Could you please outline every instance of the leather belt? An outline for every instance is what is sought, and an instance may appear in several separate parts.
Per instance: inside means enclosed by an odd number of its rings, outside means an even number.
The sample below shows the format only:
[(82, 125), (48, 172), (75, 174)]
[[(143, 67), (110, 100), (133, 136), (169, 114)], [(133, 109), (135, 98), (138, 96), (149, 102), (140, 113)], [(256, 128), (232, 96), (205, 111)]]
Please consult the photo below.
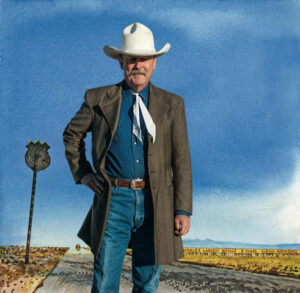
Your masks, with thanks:
[(114, 185), (120, 187), (124, 187), (133, 189), (134, 190), (138, 190), (142, 189), (149, 188), (149, 182), (142, 179), (138, 179), (128, 180), (121, 180), (117, 178), (111, 178), (111, 177), (109, 178), (113, 186)]

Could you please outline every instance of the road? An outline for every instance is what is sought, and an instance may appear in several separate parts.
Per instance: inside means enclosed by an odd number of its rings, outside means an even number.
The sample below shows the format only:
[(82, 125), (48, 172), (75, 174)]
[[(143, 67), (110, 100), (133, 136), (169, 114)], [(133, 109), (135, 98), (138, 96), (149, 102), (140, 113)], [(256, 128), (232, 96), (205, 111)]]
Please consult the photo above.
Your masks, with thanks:
[[(252, 292), (255, 293), (259, 292), (286, 293), (293, 293), (300, 292), (300, 280), (289, 278), (243, 272), (239, 272), (231, 270), (178, 263), (177, 262), (170, 265), (163, 266), (158, 293), (179, 292), (228, 293)], [(65, 255), (61, 260), (59, 264), (43, 283), (43, 287), (37, 288), (36, 293), (90, 293), (93, 275), (93, 258), (91, 254), (75, 254), (71, 252)], [(128, 293), (132, 291), (131, 272), (131, 256), (126, 256), (124, 262), (121, 279), (120, 293)]]

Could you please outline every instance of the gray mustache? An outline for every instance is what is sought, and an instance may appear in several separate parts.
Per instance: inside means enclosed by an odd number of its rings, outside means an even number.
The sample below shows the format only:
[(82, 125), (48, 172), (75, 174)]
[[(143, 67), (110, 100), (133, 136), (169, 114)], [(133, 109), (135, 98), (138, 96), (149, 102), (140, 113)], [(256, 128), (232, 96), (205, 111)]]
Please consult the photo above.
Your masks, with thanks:
[(132, 70), (130, 74), (131, 75), (141, 74), (145, 76), (146, 76), (146, 71), (143, 69), (134, 69), (136, 70)]

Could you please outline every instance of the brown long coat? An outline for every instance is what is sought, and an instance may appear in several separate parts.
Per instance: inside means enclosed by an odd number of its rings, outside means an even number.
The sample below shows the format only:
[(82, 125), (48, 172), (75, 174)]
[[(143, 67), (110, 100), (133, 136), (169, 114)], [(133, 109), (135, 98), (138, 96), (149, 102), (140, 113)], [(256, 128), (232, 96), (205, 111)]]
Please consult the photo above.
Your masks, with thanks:
[[(190, 156), (183, 98), (156, 87), (150, 83), (149, 100), (149, 105), (148, 109), (156, 126), (156, 139), (154, 145), (150, 135), (148, 135), (148, 150), (147, 155), (150, 186), (153, 201), (154, 217), (154, 236), (155, 264), (166, 264), (183, 257), (182, 238), (174, 234), (174, 210), (182, 210), (192, 214), (192, 178)], [(66, 127), (63, 136), (66, 149), (66, 156), (76, 183), (79, 184), (82, 177), (93, 171), (85, 156), (85, 146), (84, 139), (88, 131), (92, 131), (92, 151), (93, 165), (96, 172), (103, 175), (106, 180), (105, 190), (100, 196), (94, 195), (93, 203), (78, 234), (81, 239), (89, 246), (95, 255), (99, 253), (108, 214), (111, 194), (111, 185), (105, 170), (105, 158), (117, 127), (120, 112), (122, 92), (122, 83), (119, 84), (87, 90), (85, 96), (85, 100), (80, 109)]]

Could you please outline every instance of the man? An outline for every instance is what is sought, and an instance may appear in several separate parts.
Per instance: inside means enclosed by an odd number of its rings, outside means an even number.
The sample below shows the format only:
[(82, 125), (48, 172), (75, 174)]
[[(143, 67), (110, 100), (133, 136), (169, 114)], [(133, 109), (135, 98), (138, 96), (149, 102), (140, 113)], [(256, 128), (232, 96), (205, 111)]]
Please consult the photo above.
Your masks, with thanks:
[[(132, 247), (132, 262), (133, 292), (156, 292), (161, 271), (161, 264), (166, 264), (183, 257), (183, 250), (181, 236), (187, 233), (190, 227), (189, 217), (192, 213), (192, 184), (190, 156), (183, 99), (175, 95), (154, 86), (150, 81), (158, 57), (167, 52), (171, 46), (167, 43), (159, 52), (155, 50), (152, 31), (140, 23), (134, 23), (123, 30), (121, 50), (107, 45), (103, 49), (107, 56), (118, 60), (124, 73), (124, 80), (118, 84), (87, 90), (84, 103), (64, 131), (64, 142), (66, 149), (66, 155), (75, 181), (86, 185), (95, 193), (93, 203), (79, 232), (78, 236), (90, 246), (94, 256), (94, 275), (92, 292), (118, 292), (122, 266), (127, 247)], [(92, 131), (92, 152), (95, 173), (86, 159), (84, 139), (88, 131)]]

